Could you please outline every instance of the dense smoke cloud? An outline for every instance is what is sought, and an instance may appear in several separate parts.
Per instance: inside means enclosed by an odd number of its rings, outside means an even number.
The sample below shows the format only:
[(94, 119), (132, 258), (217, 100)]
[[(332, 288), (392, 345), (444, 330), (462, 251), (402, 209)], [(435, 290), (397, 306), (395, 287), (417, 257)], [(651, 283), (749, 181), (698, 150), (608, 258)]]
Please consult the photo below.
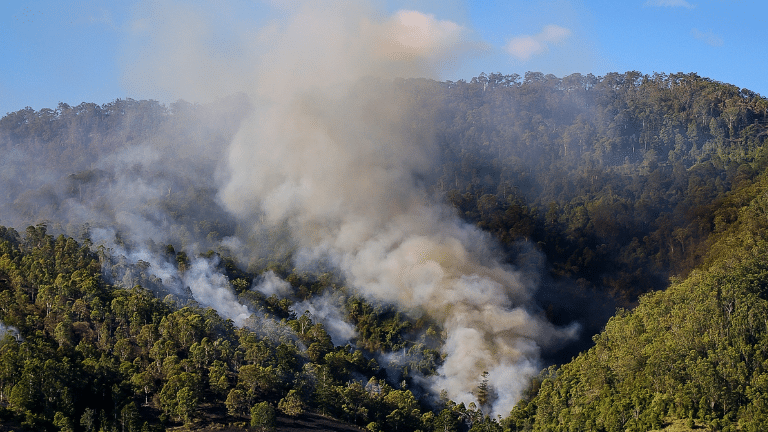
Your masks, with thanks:
[(426, 314), (442, 323), (447, 334), (444, 363), (437, 377), (428, 378), (435, 393), (444, 388), (453, 399), (469, 402), (484, 370), (490, 372), (497, 399), (493, 411), (500, 414), (510, 409), (531, 375), (537, 372), (540, 348), (572, 337), (577, 329), (556, 329), (530, 307), (535, 281), (499, 262), (487, 235), (459, 220), (452, 212), (429, 196), (417, 181), (436, 163), (429, 123), (415, 130), (406, 121), (420, 108), (417, 101), (404, 97), (389, 80), (394, 77), (435, 77), (441, 67), (454, 63), (468, 50), (467, 30), (456, 24), (414, 11), (401, 11), (388, 18), (380, 18), (358, 3), (304, 3), (293, 6), (286, 17), (261, 30), (258, 61), (244, 91), (258, 101), (252, 116), (246, 120), (230, 145), (227, 179), (218, 196), (228, 210), (258, 231), (262, 225), (287, 225), (303, 255), (338, 264), (351, 286), (367, 298), (395, 305), (413, 315)]
[[(237, 112), (207, 108), (200, 115), (208, 120), (173, 123), (188, 107), (177, 105), (166, 127), (152, 130), (141, 145), (115, 149), (82, 162), (77, 177), (55, 172), (39, 176), (33, 194), (17, 194), (13, 179), (1, 178), (15, 209), (35, 207), (27, 213), (75, 225), (92, 224), (85, 235), (113, 252), (105, 267), (117, 285), (130, 287), (139, 282), (157, 292), (217, 309), (223, 317), (281, 338), (293, 335), (239, 303), (215, 259), (192, 259), (183, 273), (163, 251), (165, 243), (180, 245), (192, 257), (210, 248), (236, 256), (244, 264), (289, 249), (297, 269), (309, 271), (330, 266), (342, 272), (347, 285), (372, 302), (393, 305), (413, 317), (426, 316), (442, 325), (446, 338), (443, 363), (437, 376), (423, 378), (435, 395), (444, 389), (454, 401), (470, 402), (485, 370), (489, 373), (495, 397), (492, 412), (506, 415), (540, 365), (540, 351), (573, 337), (578, 329), (553, 327), (534, 306), (533, 296), (538, 284), (535, 272), (518, 270), (500, 262), (501, 256), (487, 234), (461, 221), (454, 212), (422, 186), (438, 162), (431, 115), (436, 109), (428, 95), (421, 100), (400, 78), (436, 78), (482, 47), (462, 25), (409, 9), (386, 16), (360, 2), (281, 2), (275, 18), (254, 29), (240, 24), (222, 30), (224, 12), (237, 15), (234, 5), (225, 5), (210, 15), (185, 3), (151, 2), (138, 9), (131, 30), (140, 49), (126, 49), (126, 84), (141, 93), (157, 91), (203, 103), (236, 91), (248, 96), (251, 106), (236, 105)], [(323, 323), (336, 345), (355, 339), (354, 329), (343, 321), (338, 298), (320, 297), (293, 306), (296, 314), (309, 310), (314, 320)], [(289, 295), (292, 286), (267, 272), (254, 282), (254, 289), (266, 295)], [(6, 218), (19, 227), (25, 218), (20, 211)], [(213, 220), (221, 226), (199, 228)], [(31, 159), (30, 155), (11, 155), (17, 159)]]

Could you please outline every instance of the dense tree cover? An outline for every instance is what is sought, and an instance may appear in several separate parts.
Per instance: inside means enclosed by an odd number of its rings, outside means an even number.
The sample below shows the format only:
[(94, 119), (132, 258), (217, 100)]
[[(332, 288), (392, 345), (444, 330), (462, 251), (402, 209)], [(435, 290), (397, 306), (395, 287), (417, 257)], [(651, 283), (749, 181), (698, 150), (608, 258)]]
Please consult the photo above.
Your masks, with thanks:
[[(252, 292), (248, 300), (254, 308), (282, 319), (280, 325), (293, 330), (293, 336), (263, 336), (247, 328), (237, 328), (213, 311), (188, 302), (181, 304), (170, 295), (162, 300), (140, 285), (117, 289), (103, 280), (99, 255), (71, 238), (50, 236), (44, 225), (28, 228), (23, 236), (12, 229), (0, 228), (0, 320), (6, 328), (18, 329), (17, 333), (5, 331), (0, 347), (0, 419), (28, 430), (105, 431), (152, 431), (183, 423), (192, 427), (214, 422), (225, 424), (249, 421), (256, 430), (274, 428), (276, 412), (293, 417), (308, 409), (374, 430), (445, 430), (445, 422), (468, 429), (473, 424), (499, 425), (491, 419), (483, 419), (480, 410), (444, 400), (445, 412), (438, 417), (408, 389), (409, 371), (432, 374), (441, 360), (437, 351), (424, 345), (440, 343), (434, 330), (427, 331), (435, 341), (409, 342), (406, 333), (427, 323), (406, 320), (390, 308), (373, 307), (357, 297), (349, 297), (345, 307), (360, 334), (357, 346), (334, 346), (322, 324), (314, 322), (308, 312), (298, 316), (290, 310), (291, 299), (277, 301)], [(407, 351), (406, 360), (380, 367), (373, 354)], [(299, 274), (286, 277), (297, 284), (307, 282)], [(388, 384), (388, 375), (397, 376), (397, 384)]]
[[(88, 169), (103, 156), (113, 154), (118, 150), (147, 143), (164, 145), (169, 136), (174, 136), (177, 142), (194, 142), (226, 139), (226, 136), (214, 136), (226, 132), (227, 128), (236, 126), (247, 110), (248, 104), (241, 95), (225, 99), (212, 106), (201, 106), (179, 101), (167, 107), (153, 100), (119, 99), (102, 105), (84, 102), (74, 107), (62, 102), (54, 109), (44, 108), (38, 111), (28, 108), (6, 114), (0, 121), (0, 148), (16, 159), (21, 152), (35, 154), (38, 167), (52, 169), (58, 172), (60, 167), (67, 167), (73, 173)], [(28, 176), (22, 169), (14, 173), (20, 176), (20, 184)], [(216, 155), (197, 155), (214, 160)]]
[[(603, 290), (629, 306), (642, 293), (665, 287), (669, 275), (683, 276), (696, 266), (708, 247), (708, 236), (715, 228), (713, 210), (725, 193), (762, 170), (768, 160), (763, 144), (768, 136), (768, 100), (748, 90), (692, 74), (642, 74), (634, 71), (601, 76), (575, 74), (560, 78), (531, 71), (525, 75), (482, 74), (468, 82), (439, 82), (427, 80), (366, 81), (360, 85), (377, 86), (415, 108), (407, 125), (419, 139), (434, 141), (438, 163), (418, 180), (452, 204), (461, 216), (493, 234), (507, 249), (513, 262), (523, 240), (545, 253), (553, 275), (576, 280), (578, 288)], [(243, 97), (233, 97), (207, 107), (178, 102), (166, 107), (154, 101), (117, 100), (101, 106), (87, 102), (74, 107), (61, 103), (57, 109), (21, 110), (0, 118), (0, 152), (7, 156), (1, 175), (7, 188), (5, 200), (18, 217), (5, 216), (5, 224), (20, 218), (33, 223), (43, 220), (78, 224), (70, 232), (81, 228), (83, 221), (72, 220), (65, 200), (74, 198), (102, 214), (119, 211), (104, 192), (123, 189), (128, 178), (132, 193), (141, 179), (151, 178), (167, 187), (167, 193), (152, 195), (143, 217), (159, 225), (171, 223), (167, 230), (182, 247), (201, 239), (213, 248), (222, 238), (237, 232), (236, 222), (216, 203), (216, 185), (210, 181), (227, 145), (250, 106)], [(144, 154), (146, 146), (159, 146), (184, 169), (182, 174), (164, 164), (160, 170), (119, 155), (121, 150)], [(271, 245), (272, 253), (291, 254), (279, 232), (260, 241)], [(183, 152), (191, 145), (201, 152)]]
[(434, 83), (429, 97), (441, 101), (436, 134), (443, 162), (433, 184), (464, 216), (495, 235), (514, 254), (521, 240), (534, 241), (546, 255), (554, 273), (578, 281), (581, 288), (592, 287), (612, 293), (631, 303), (639, 294), (664, 287), (670, 275), (682, 276), (695, 267), (708, 248), (708, 237), (714, 228), (713, 210), (724, 194), (740, 182), (749, 179), (766, 166), (765, 140), (768, 135), (768, 100), (748, 90), (690, 74), (643, 74), (630, 72), (599, 77), (577, 74), (560, 78), (539, 73), (518, 75), (483, 74), (469, 82)]
[[(103, 105), (88, 103), (72, 106), (61, 102), (56, 109), (34, 110), (30, 108), (7, 114), (0, 121), (0, 183), (2, 187), (0, 198), (5, 210), (0, 215), (3, 224), (19, 228), (34, 223), (46, 221), (77, 237), (88, 238), (88, 226), (118, 228), (110, 216), (135, 206), (129, 197), (141, 198), (142, 216), (158, 226), (165, 225), (168, 231), (175, 231), (176, 242), (208, 240), (211, 244), (234, 232), (233, 218), (221, 210), (215, 202), (216, 189), (212, 179), (216, 166), (223, 159), (227, 144), (250, 107), (246, 98), (240, 95), (202, 106), (179, 101), (167, 107), (153, 100), (119, 99)], [(160, 190), (145, 190), (147, 183)], [(82, 205), (82, 210), (72, 211)]]
[(633, 311), (622, 310), (607, 323), (604, 331), (594, 337), (595, 346), (562, 367), (551, 367), (538, 379), (531, 395), (514, 409), (505, 424), (513, 430), (598, 430), (613, 431), (657, 429), (676, 422), (705, 427), (709, 430), (734, 430), (751, 431), (766, 430), (768, 415), (766, 394), (768, 347), (768, 268), (765, 258), (768, 248), (766, 208), (768, 204), (768, 176), (762, 175), (755, 183), (743, 185), (728, 196), (716, 213), (718, 219), (727, 213), (732, 220), (719, 224), (719, 232), (702, 268), (693, 272), (687, 279), (673, 283), (667, 290), (643, 296)]
[[(498, 422), (474, 406), (421, 398), (413, 376), (434, 374), (440, 364), (441, 329), (433, 322), (411, 319), (384, 305), (373, 305), (353, 295), (337, 276), (297, 274), (290, 265), (291, 248), (280, 229), (259, 238), (272, 257), (241, 268), (219, 241), (241, 229), (216, 201), (216, 185), (212, 181), (220, 155), (249, 107), (240, 97), (224, 101), (216, 110), (179, 102), (167, 108), (153, 101), (120, 100), (107, 104), (60, 105), (56, 110), (22, 110), (0, 118), (0, 163), (7, 220), (47, 220), (80, 236), (84, 242), (48, 235), (45, 224), (31, 227), (21, 235), (11, 229), (0, 228), (0, 321), (9, 329), (0, 345), (0, 415), (4, 421), (33, 430), (157, 430), (179, 424), (236, 423), (269, 430), (276, 416), (294, 416), (311, 410), (374, 430), (646, 430), (680, 419), (717, 429), (761, 430), (764, 414), (765, 264), (751, 257), (765, 255), (766, 213), (765, 146), (768, 127), (768, 101), (752, 92), (691, 74), (649, 75), (630, 72), (603, 76), (481, 75), (469, 82), (399, 81), (384, 83), (418, 108), (407, 126), (434, 143), (440, 163), (415, 179), (449, 202), (463, 218), (490, 232), (506, 248), (510, 261), (523, 266), (533, 250), (543, 252), (554, 279), (575, 281), (569, 288), (584, 293), (600, 289), (630, 306), (642, 295), (638, 308), (613, 317), (590, 350), (566, 365), (546, 370), (511, 416)], [(239, 327), (190, 300), (167, 295), (160, 280), (106, 250), (89, 248), (94, 227), (104, 228), (126, 203), (114, 191), (133, 187), (149, 177), (162, 180), (162, 193), (152, 193), (140, 209), (146, 221), (163, 227), (174, 246), (158, 246), (182, 274), (196, 257), (183, 251), (191, 243), (207, 245), (241, 301), (285, 330), (271, 335)], [(336, 294), (357, 335), (349, 345), (335, 346), (324, 326), (292, 305), (328, 291)], [(289, 282), (293, 293), (286, 298), (266, 297), (248, 288), (267, 269)], [(175, 172), (135, 162), (153, 146), (167, 146), (180, 168)], [(68, 219), (74, 202), (94, 212), (94, 225)], [(541, 300), (551, 319), (562, 319), (564, 309)], [(207, 152), (186, 154), (182, 149), (200, 142)], [(667, 292), (641, 295), (667, 286), (670, 275), (679, 277)], [(487, 398), (488, 383), (480, 381), (475, 395)]]

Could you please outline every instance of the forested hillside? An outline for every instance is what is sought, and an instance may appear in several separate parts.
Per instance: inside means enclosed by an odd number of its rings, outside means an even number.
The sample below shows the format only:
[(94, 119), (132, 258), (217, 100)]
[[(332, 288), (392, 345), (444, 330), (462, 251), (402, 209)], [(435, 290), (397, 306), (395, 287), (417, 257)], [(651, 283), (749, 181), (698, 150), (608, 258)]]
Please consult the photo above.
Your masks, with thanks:
[[(712, 217), (714, 205), (736, 184), (757, 174), (767, 161), (763, 144), (768, 134), (768, 101), (750, 91), (690, 74), (651, 75), (630, 72), (599, 77), (576, 74), (562, 78), (536, 73), (518, 75), (483, 74), (469, 82), (401, 81), (392, 85), (420, 109), (407, 127), (428, 129), (440, 161), (423, 181), (450, 201), (463, 217), (490, 232), (512, 251), (521, 240), (535, 243), (546, 255), (554, 273), (581, 281), (581, 285), (606, 290), (631, 302), (638, 294), (663, 287), (668, 277), (691, 270), (707, 248), (706, 239), (718, 224)], [(195, 232), (181, 236), (225, 236), (235, 231), (226, 214), (216, 212), (211, 177), (223, 155), (210, 153), (211, 148), (222, 151), (250, 107), (243, 98), (231, 98), (213, 106), (195, 106), (180, 101), (167, 108), (153, 101), (120, 100), (101, 106), (90, 103), (36, 111), (29, 109), (7, 114), (0, 122), (0, 142), (6, 155), (3, 176), (6, 202), (15, 207), (2, 215), (6, 223), (50, 221), (55, 224), (71, 223), (72, 216), (61, 207), (66, 198), (88, 201), (84, 194), (104, 191), (96, 186), (118, 181), (114, 171), (133, 169), (120, 175), (159, 176), (134, 159), (150, 145), (169, 149), (179, 165), (195, 170), (191, 173), (163, 173), (167, 180), (188, 180), (194, 176), (201, 184), (176, 187), (186, 196), (159, 197), (163, 210)], [(209, 214), (195, 215), (200, 202)], [(207, 151), (194, 154), (189, 146)]]
[[(298, 316), (290, 310), (291, 300), (246, 293), (240, 299), (252, 309), (260, 322), (240, 329), (210, 308), (202, 308), (194, 302), (183, 303), (173, 295), (161, 300), (142, 287), (116, 288), (103, 282), (99, 257), (87, 247), (63, 236), (53, 239), (43, 226), (30, 227), (22, 237), (12, 229), (0, 229), (0, 305), (3, 339), (0, 343), (0, 404), (3, 423), (32, 430), (138, 431), (157, 430), (180, 424), (203, 426), (213, 423), (267, 426), (275, 422), (275, 409), (287, 416), (297, 416), (308, 409), (346, 421), (383, 430), (413, 430), (423, 423), (458, 423), (458, 416), (481, 415), (465, 408), (447, 413), (439, 421), (428, 413), (402, 381), (396, 389), (385, 382), (389, 375), (366, 350), (414, 350), (424, 352), (420, 363), (403, 362), (389, 372), (407, 375), (410, 368), (429, 374), (440, 354), (423, 346), (430, 341), (408, 342), (403, 337), (421, 324), (403, 320), (393, 311), (372, 307), (358, 298), (350, 298), (344, 306), (360, 333), (359, 349), (348, 345), (335, 347), (322, 324), (313, 322), (308, 312)], [(269, 321), (285, 330), (264, 335)]]
[(683, 281), (678, 280), (665, 291), (644, 295), (633, 311), (622, 310), (607, 323), (605, 330), (593, 338), (596, 345), (564, 366), (548, 368), (535, 383), (532, 393), (513, 410), (509, 423), (513, 430), (651, 430), (676, 425), (715, 431), (726, 430), (758, 431), (766, 429), (768, 416), (766, 401), (766, 365), (768, 341), (768, 268), (765, 257), (768, 252), (767, 231), (768, 177), (764, 174), (753, 184), (746, 184), (727, 196), (714, 215), (732, 220), (713, 240), (712, 248), (706, 256), (706, 264)]
[(768, 131), (768, 100), (747, 90), (702, 78), (694, 74), (647, 75), (631, 72), (600, 77), (573, 75), (563, 78), (529, 72), (523, 80), (516, 76), (482, 75), (469, 83), (444, 83), (447, 107), (439, 127), (440, 147), (446, 154), (438, 186), (464, 215), (511, 247), (520, 239), (536, 241), (554, 267), (552, 271), (632, 299), (640, 293), (663, 287), (669, 275), (682, 275), (694, 267), (707, 248), (706, 240), (716, 225), (712, 211), (725, 192), (743, 180), (751, 178), (766, 165), (766, 151), (763, 147)]
[[(466, 226), (440, 215), (437, 234), (467, 244), (417, 244), (416, 252), (377, 258), (387, 268), (403, 265), (393, 285), (405, 275), (423, 281), (422, 262), (443, 264), (472, 253), (498, 257), (460, 263), (459, 286), (469, 291), (453, 303), (456, 311), (497, 294), (477, 281), (488, 274), (509, 284), (493, 302), (523, 320), (520, 326), (479, 334), (486, 339), (510, 339), (525, 360), (513, 373), (490, 361), (459, 393), (445, 384), (458, 344), (453, 320), (427, 305), (377, 297), (357, 286), (366, 280), (348, 269), (360, 255), (323, 255), (296, 238), (295, 219), (271, 221), (267, 211), (236, 214), (224, 195), (234, 159), (228, 147), (241, 138), (256, 103), (241, 94), (209, 105), (128, 100), (9, 113), (0, 120), (0, 221), (3, 225), (0, 262), (0, 366), (0, 404), (3, 427), (36, 430), (156, 430), (183, 425), (193, 429), (225, 424), (268, 428), (276, 420), (313, 412), (372, 430), (649, 430), (682, 421), (714, 429), (760, 430), (764, 410), (765, 269), (766, 185), (768, 100), (745, 89), (689, 74), (624, 73), (602, 76), (482, 75), (468, 82), (363, 79), (352, 92), (405, 107), (401, 120), (374, 104), (320, 109), (311, 122), (330, 125), (321, 131), (340, 142), (394, 130), (391, 146), (418, 147), (404, 171), (415, 196), (442, 214), (458, 215)], [(399, 156), (374, 147), (353, 155), (372, 167), (398, 171)], [(335, 115), (367, 109), (384, 119), (339, 131)], [(547, 368), (524, 393), (528, 377), (551, 363), (562, 363), (586, 348), (573, 362)], [(389, 253), (412, 244), (396, 237)], [(329, 173), (335, 166), (302, 167)], [(324, 220), (308, 219), (321, 232)]]

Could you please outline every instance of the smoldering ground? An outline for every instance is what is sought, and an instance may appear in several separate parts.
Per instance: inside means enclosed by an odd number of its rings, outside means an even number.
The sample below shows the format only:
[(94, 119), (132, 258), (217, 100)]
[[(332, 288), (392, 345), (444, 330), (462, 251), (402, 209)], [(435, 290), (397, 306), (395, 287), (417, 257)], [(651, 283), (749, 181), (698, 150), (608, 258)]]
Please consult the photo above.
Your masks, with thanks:
[[(453, 400), (469, 402), (485, 370), (491, 375), (494, 393), (493, 414), (506, 414), (541, 366), (541, 349), (551, 349), (577, 336), (577, 325), (554, 326), (535, 305), (534, 295), (539, 287), (535, 274), (506, 264), (488, 235), (463, 221), (423, 186), (439, 159), (434, 136), (434, 100), (429, 97), (435, 82), (403, 78), (439, 78), (442, 70), (483, 49), (469, 28), (416, 11), (402, 10), (389, 16), (362, 2), (279, 2), (274, 19), (255, 27), (243, 25), (221, 30), (227, 14), (237, 14), (237, 4), (216, 10), (168, 1), (140, 4), (131, 27), (137, 47), (126, 49), (126, 86), (142, 91), (157, 87), (173, 97), (210, 100), (238, 91), (247, 96), (251, 104), (225, 121), (179, 140), (171, 130), (156, 129), (141, 137), (142, 145), (122, 148), (100, 155), (82, 169), (99, 169), (68, 191), (53, 185), (63, 173), (48, 173), (49, 179), (27, 196), (10, 190), (15, 208), (75, 226), (91, 221), (98, 226), (113, 227), (129, 241), (152, 250), (165, 243), (181, 244), (191, 253), (222, 247), (246, 264), (275, 251), (270, 242), (285, 244), (307, 269), (319, 262), (334, 265), (354, 290), (371, 301), (392, 304), (413, 316), (425, 315), (442, 325), (446, 335), (443, 363), (436, 376), (425, 377), (425, 386), (437, 394), (444, 389)], [(208, 261), (195, 261), (187, 275), (172, 275), (162, 261), (146, 257), (155, 276), (178, 291), (189, 289), (194, 299), (243, 324), (248, 312), (231, 294), (226, 282)], [(286, 286), (272, 281), (271, 289), (279, 294)], [(342, 325), (337, 336), (341, 340), (351, 337)], [(18, 212), (4, 218), (23, 220)], [(173, 201), (178, 194), (186, 194), (186, 200)], [(200, 227), (213, 220), (220, 225)], [(199, 202), (199, 208), (181, 203)]]

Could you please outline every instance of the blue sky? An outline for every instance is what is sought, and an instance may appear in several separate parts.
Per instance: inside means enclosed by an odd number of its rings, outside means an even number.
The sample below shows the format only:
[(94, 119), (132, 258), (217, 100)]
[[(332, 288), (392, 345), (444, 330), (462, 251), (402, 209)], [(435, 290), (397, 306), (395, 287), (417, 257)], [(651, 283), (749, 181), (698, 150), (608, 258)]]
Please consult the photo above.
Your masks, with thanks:
[[(591, 1), (559, 0), (545, 1), (501, 0), (477, 2), (452, 0), (394, 1), (374, 0), (373, 8), (386, 15), (402, 9), (418, 11), (461, 26), (473, 41), (483, 46), (453, 69), (444, 73), (442, 79), (469, 79), (481, 72), (524, 73), (529, 70), (550, 73), (561, 77), (575, 72), (599, 74), (636, 70), (646, 74), (690, 72), (731, 84), (768, 96), (768, 45), (766, 41), (768, 4), (761, 0), (599, 0)], [(107, 103), (117, 98), (150, 98), (170, 103), (168, 93), (151, 85), (142, 86), (142, 70), (131, 67), (149, 48), (150, 41), (136, 35), (142, 16), (156, 4), (173, 3), (177, 9), (188, 4), (190, 8), (209, 8), (216, 17), (211, 31), (215, 37), (228, 38), (247, 26), (259, 27), (280, 14), (267, 3), (259, 0), (233, 0), (212, 10), (209, 1), (172, 1), (154, 2), (121, 0), (39, 1), (4, 0), (0, 9), (0, 115), (30, 106), (35, 109), (55, 108), (59, 101), (74, 105), (84, 102)], [(277, 3), (289, 3), (296, 0), (271, 0)]]

